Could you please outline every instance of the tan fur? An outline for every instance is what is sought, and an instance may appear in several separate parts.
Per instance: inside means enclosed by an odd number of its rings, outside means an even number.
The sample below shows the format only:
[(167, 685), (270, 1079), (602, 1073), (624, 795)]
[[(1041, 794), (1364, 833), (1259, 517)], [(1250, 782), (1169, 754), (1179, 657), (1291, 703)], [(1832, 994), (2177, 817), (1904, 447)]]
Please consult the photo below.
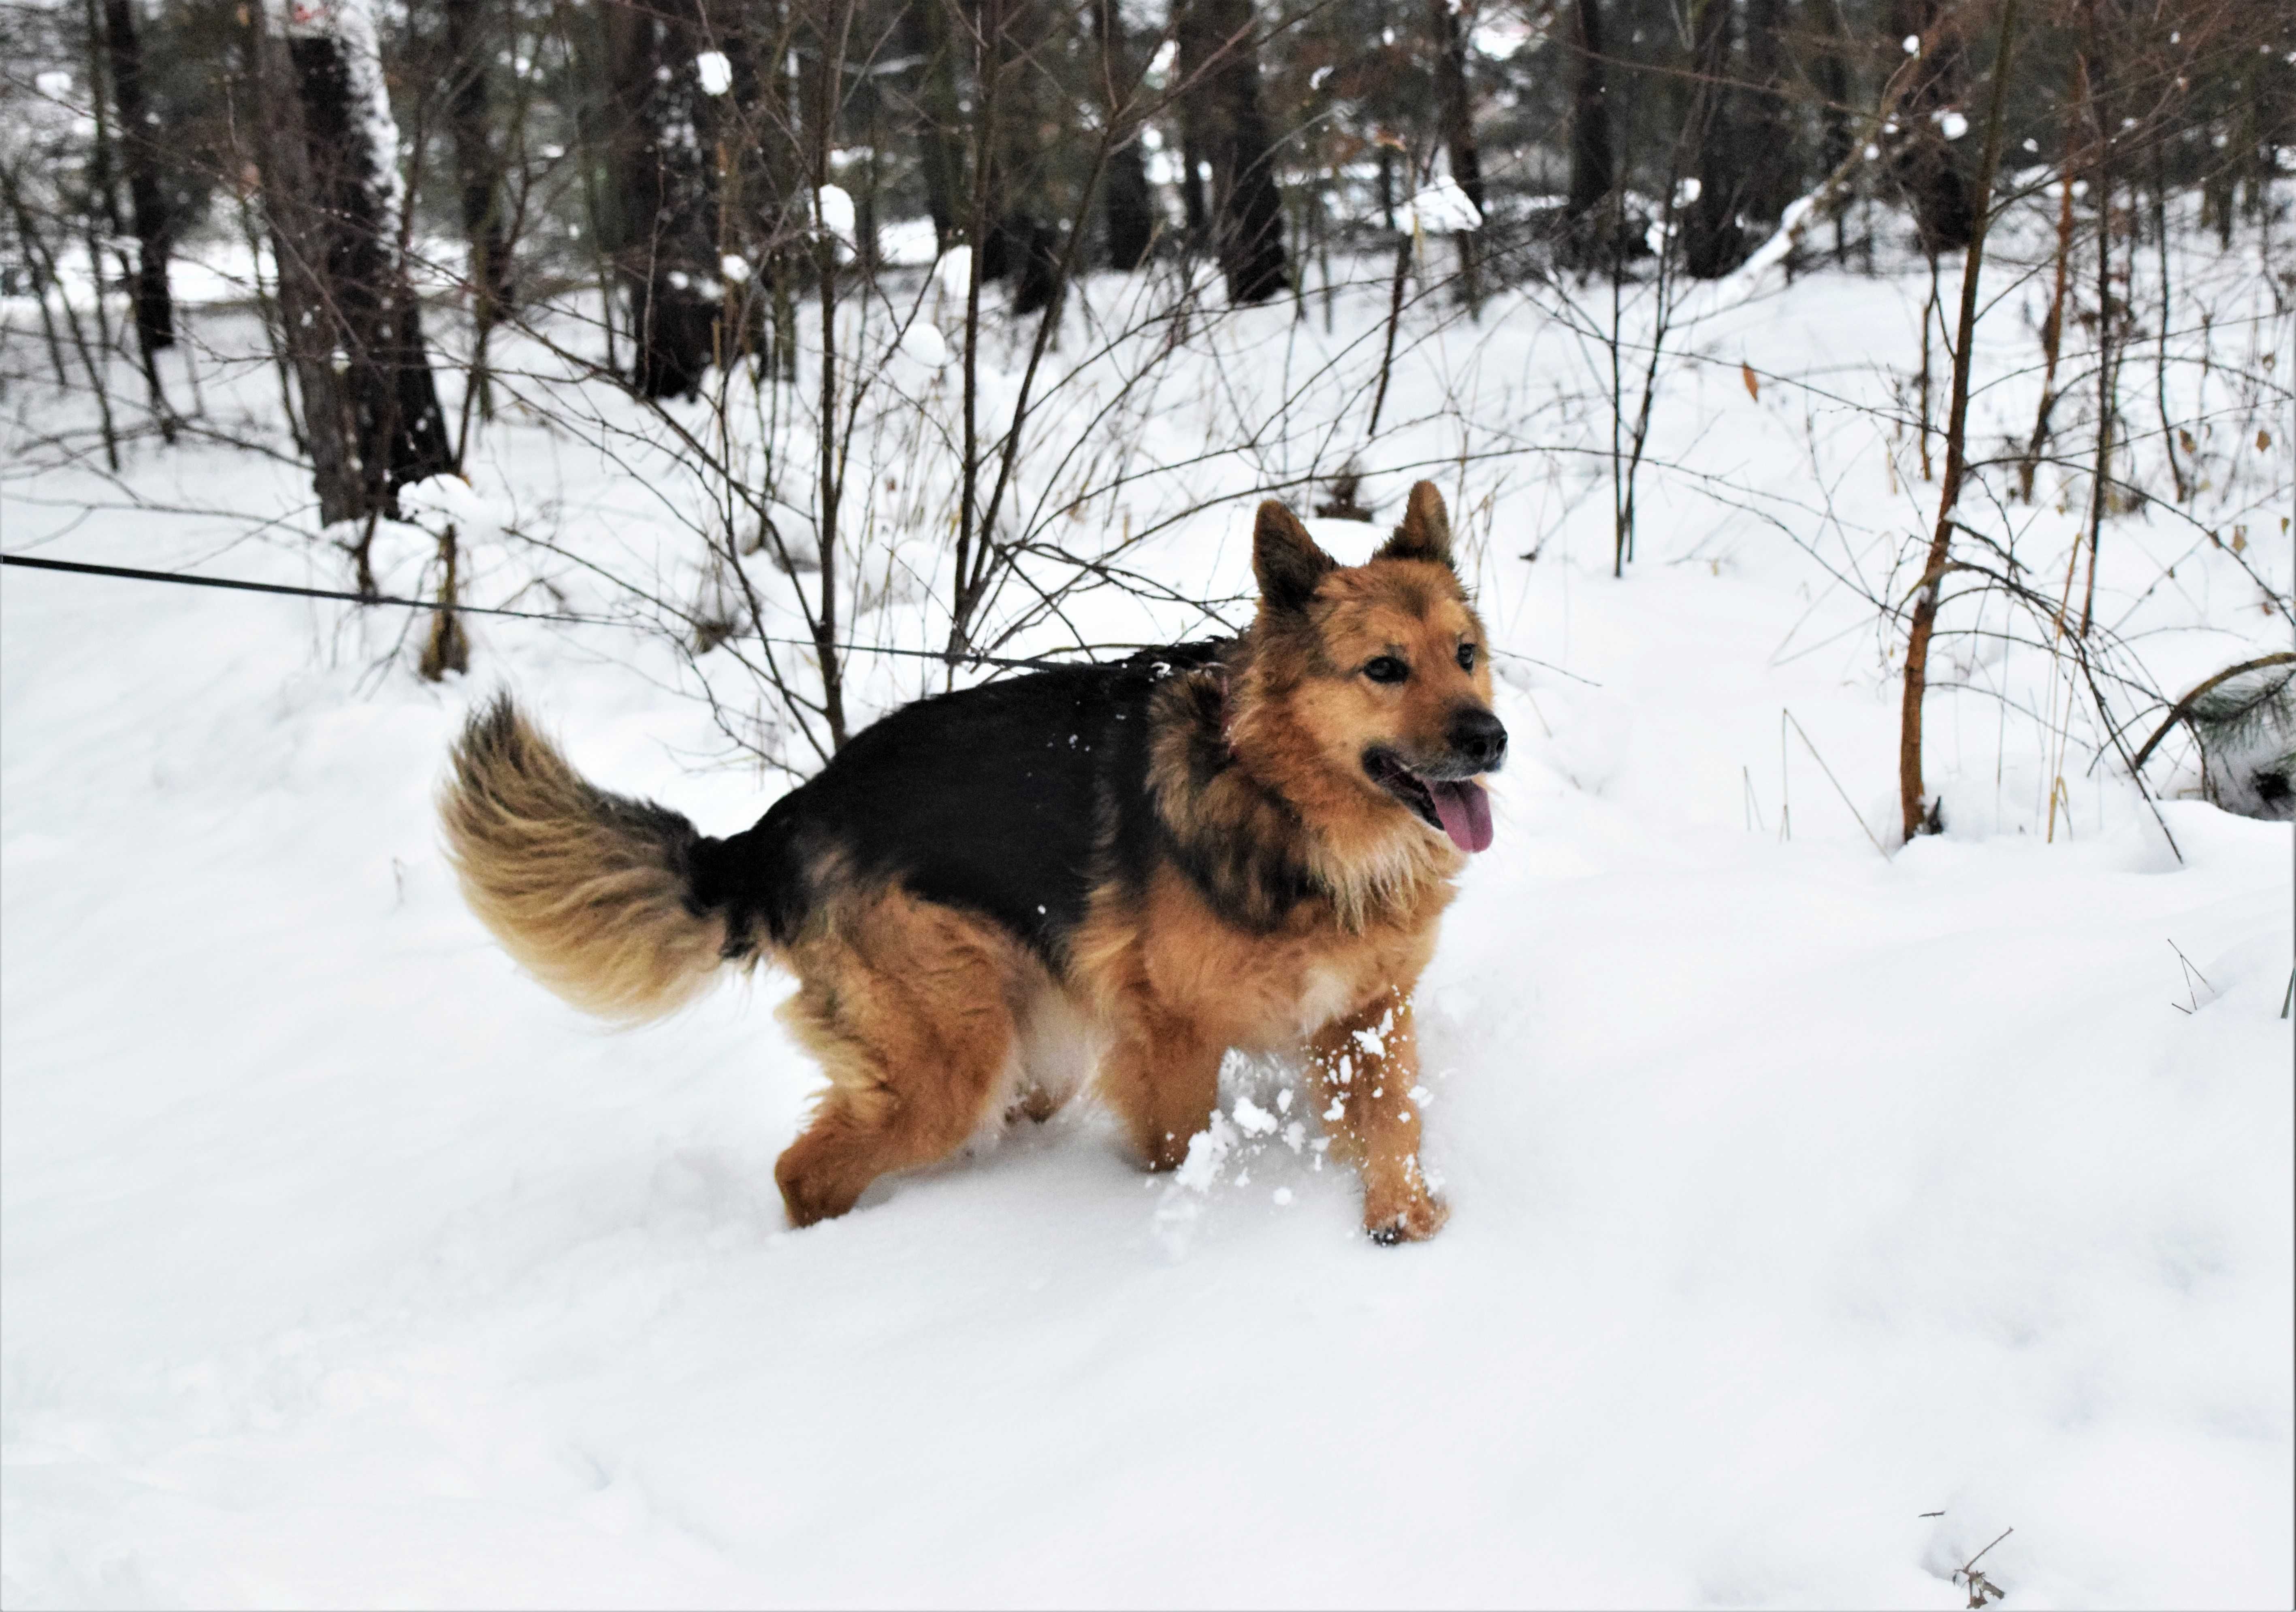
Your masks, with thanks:
[(467, 902), (518, 962), (567, 1001), (599, 1017), (626, 1025), (659, 1018), (681, 1007), (711, 982), (727, 938), (723, 919), (692, 915), (681, 901), (682, 880), (657, 842), (639, 831), (630, 814), (644, 808), (603, 794), (579, 778), (553, 745), (503, 701), (469, 731), (452, 754), (453, 774), (439, 802), (449, 855)]
[(803, 1225), (845, 1213), (877, 1175), (935, 1161), (961, 1146), (1013, 1083), (1011, 1070), (1021, 1017), (1032, 995), (1051, 986), (1042, 970), (1017, 942), (985, 921), (890, 889), (854, 896), (830, 921), (816, 924), (784, 954), (801, 984), (780, 1016), (820, 1062), (830, 1081), (806, 1132), (782, 1155), (775, 1173), (793, 1223)]

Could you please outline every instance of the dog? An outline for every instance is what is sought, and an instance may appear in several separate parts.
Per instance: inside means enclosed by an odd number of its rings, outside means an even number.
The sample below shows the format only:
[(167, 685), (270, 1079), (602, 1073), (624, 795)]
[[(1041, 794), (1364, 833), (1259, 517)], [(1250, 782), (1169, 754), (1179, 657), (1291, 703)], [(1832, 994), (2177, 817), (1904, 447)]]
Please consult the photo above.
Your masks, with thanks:
[(725, 966), (776, 962), (799, 981), (782, 1014), (830, 1083), (775, 1170), (790, 1220), (800, 1227), (846, 1213), (877, 1177), (936, 1162), (1014, 1109), (1041, 1121), (1089, 1079), (1152, 1170), (1174, 1168), (1210, 1123), (1225, 1053), (1303, 1051), (1318, 1113), (1362, 1176), (1364, 1229), (1382, 1244), (1431, 1237), (1448, 1213), (1422, 1171), (1412, 996), (1466, 860), (1493, 839), (1483, 777), (1503, 765), (1508, 735), (1491, 708), (1488, 637), (1456, 572), (1447, 511), (1435, 487), (1420, 482), (1393, 534), (1365, 565), (1341, 567), (1280, 502), (1261, 504), (1253, 534), (1256, 618), (1242, 635), (1015, 677), (912, 703), (867, 729), (742, 833), (711, 839), (676, 812), (594, 788), (502, 697), (472, 716), (455, 746), (439, 805), (449, 853), (470, 904), (524, 968), (578, 1008), (626, 1023), (662, 1016), (690, 1000)]

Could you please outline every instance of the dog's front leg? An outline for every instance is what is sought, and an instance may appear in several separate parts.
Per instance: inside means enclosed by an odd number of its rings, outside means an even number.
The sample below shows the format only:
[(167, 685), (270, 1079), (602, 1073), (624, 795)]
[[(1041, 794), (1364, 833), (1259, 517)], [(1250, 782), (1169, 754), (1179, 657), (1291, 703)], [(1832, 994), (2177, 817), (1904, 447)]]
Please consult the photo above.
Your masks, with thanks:
[(1448, 1210), (1431, 1191), (1418, 1160), (1421, 1123), (1412, 1093), (1418, 1082), (1418, 1064), (1411, 1002), (1407, 988), (1390, 988), (1349, 1014), (1331, 1022), (1310, 1039), (1308, 1062), (1326, 1128), (1358, 1162), (1365, 1185), (1365, 1228), (1374, 1240), (1385, 1244), (1427, 1239), (1442, 1226)]
[(1185, 1159), (1191, 1140), (1208, 1126), (1218, 1095), (1218, 1076), (1226, 1047), (1207, 1043), (1183, 1023), (1136, 1023), (1120, 1036), (1103, 1059), (1100, 1085), (1105, 1098), (1123, 1118), (1149, 1169), (1156, 1171), (1172, 1170)]

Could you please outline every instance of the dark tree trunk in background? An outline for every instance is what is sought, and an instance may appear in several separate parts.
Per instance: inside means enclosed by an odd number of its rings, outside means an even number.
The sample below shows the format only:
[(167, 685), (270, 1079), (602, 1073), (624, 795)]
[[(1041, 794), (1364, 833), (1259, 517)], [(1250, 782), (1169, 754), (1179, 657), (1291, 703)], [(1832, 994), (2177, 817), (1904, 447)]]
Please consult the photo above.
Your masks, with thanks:
[[(1133, 127), (1118, 129), (1107, 164), (1102, 200), (1109, 266), (1120, 271), (1135, 271), (1146, 262), (1154, 234), (1155, 208), (1135, 121)], [(1117, 0), (1094, 0), (1091, 12), (1099, 46), (1099, 78), (1105, 114), (1113, 126), (1124, 118), (1126, 102), (1133, 96), (1138, 79)]]
[(1575, 0), (1572, 16), (1573, 85), (1567, 213), (1574, 221), (1586, 217), (1609, 196), (1613, 183), (1614, 165), (1611, 122), (1607, 98), (1607, 71), (1599, 0)]
[(1197, 250), (1210, 245), (1211, 238), (1211, 208), (1204, 188), (1204, 171), (1210, 166), (1195, 96), (1182, 101), (1182, 196), (1185, 223), (1191, 248)]
[(1573, 253), (1582, 261), (1590, 260), (1589, 249), (1596, 233), (1605, 228), (1601, 217), (1614, 184), (1615, 167), (1600, 0), (1575, 0), (1570, 20), (1573, 78), (1569, 178), (1565, 211)]
[(1740, 98), (1730, 86), (1734, 16), (1732, 0), (1699, 0), (1694, 14), (1693, 78), (1682, 165), (1698, 182), (1698, 192), (1683, 211), (1681, 229), (1685, 270), (1695, 278), (1717, 278), (1737, 266), (1746, 254), (1743, 234), (1737, 223), (1744, 171), (1737, 120)]
[(629, 382), (644, 397), (693, 397), (711, 361), (718, 302), (711, 293), (718, 274), (713, 166), (697, 135), (704, 117), (695, 61), (701, 44), (693, 12), (677, 0), (676, 11), (660, 11), (627, 0), (611, 0), (606, 7), (606, 38), (611, 79), (608, 108), (610, 171), (617, 225), (611, 250), (618, 275), (629, 298), (634, 355)]
[(1939, 115), (1959, 109), (1964, 94), (1964, 47), (1958, 12), (1941, 0), (1892, 0), (1888, 17), (1891, 50), (1900, 50), (1902, 39), (1917, 36), (1922, 41), (1921, 55), (1900, 101), (1890, 151), (1890, 172), (1912, 210), (1923, 248), (1931, 254), (1957, 251), (1967, 246), (1975, 226), (1970, 182), (1955, 143), (1946, 137)]
[[(1485, 193), (1467, 74), (1468, 59), (1466, 33), (1450, 0), (1426, 0), (1435, 57), (1434, 84), (1439, 122), (1453, 178), (1480, 215), (1485, 209)], [(1464, 294), (1471, 303), (1477, 295), (1477, 232), (1460, 232), (1456, 236)]]
[(109, 68), (118, 116), (119, 151), (128, 183), (132, 225), (139, 249), (134, 287), (134, 309), (140, 346), (146, 354), (171, 347), (175, 339), (172, 301), (167, 273), (172, 225), (160, 186), (159, 141), (162, 136), (145, 93), (142, 49), (132, 0), (104, 0), (103, 12)]
[(1775, 226), (1788, 206), (1800, 195), (1802, 181), (1790, 98), (1792, 69), (1788, 53), (1789, 0), (1746, 0), (1746, 68), (1751, 90), (1742, 97), (1744, 165), (1740, 211), (1766, 227)]
[(257, 20), (266, 110), (262, 188), (280, 264), (280, 294), (290, 361), (298, 380), (324, 522), (395, 513), (397, 494), (403, 486), (456, 468), (421, 336), (419, 313), (400, 247), (402, 193), (397, 168), (397, 133), (386, 96), (371, 0), (339, 0), (316, 12), (300, 7), (283, 40)]
[[(1839, 170), (1850, 155), (1853, 135), (1849, 65), (1852, 39), (1838, 0), (1821, 0), (1825, 8), (1825, 37), (1818, 51), (1814, 75), (1824, 103), (1821, 117), (1823, 134), (1820, 169), (1829, 175)], [(1845, 221), (1850, 187), (1842, 186), (1831, 205), (1837, 265), (1846, 260)]]
[(918, 62), (914, 86), (920, 166), (928, 211), (935, 227), (937, 252), (945, 253), (962, 241), (967, 211), (962, 110), (957, 88), (955, 51), (952, 48), (946, 0), (907, 0), (901, 12), (902, 49)]
[(1212, 233), (1232, 303), (1266, 302), (1286, 289), (1286, 258), (1272, 132), (1260, 102), (1257, 43), (1250, 0), (1192, 0), (1178, 29), (1181, 69), (1187, 81), (1196, 138), (1190, 141), (1213, 169)]
[(1008, 311), (1021, 317), (1045, 311), (1059, 296), (1060, 233), (1053, 225), (1046, 133), (1056, 125), (1044, 106), (1044, 64), (1032, 58), (1047, 45), (1044, 36), (1054, 22), (1041, 0), (1008, 0), (996, 12), (1002, 26), (988, 44), (988, 70), (998, 74), (996, 115), (989, 137), (988, 236), (980, 246), (979, 273), (984, 282), (1005, 279), (1013, 288)]
[(491, 83), (496, 39), (484, 10), (485, 0), (444, 0), (447, 52), (454, 74), (447, 105), (463, 227), (471, 253), (471, 278), (474, 316), (482, 331), (509, 314), (514, 306), (512, 256), (503, 197), (502, 161), (491, 124)]

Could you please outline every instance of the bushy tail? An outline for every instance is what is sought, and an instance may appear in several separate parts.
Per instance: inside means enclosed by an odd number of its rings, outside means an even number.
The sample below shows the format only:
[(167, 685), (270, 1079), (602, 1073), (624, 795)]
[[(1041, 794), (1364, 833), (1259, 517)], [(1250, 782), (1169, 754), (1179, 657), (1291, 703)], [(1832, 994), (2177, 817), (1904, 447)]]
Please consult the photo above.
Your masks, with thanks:
[(439, 800), (449, 853), (468, 903), (517, 961), (569, 1002), (604, 1019), (630, 1024), (668, 1014), (699, 994), (726, 956), (727, 917), (696, 900), (693, 874), (696, 854), (706, 843), (686, 817), (657, 806), (607, 793), (582, 780), (554, 746), (528, 723), (504, 695), (472, 716), (452, 754), (453, 774)]

